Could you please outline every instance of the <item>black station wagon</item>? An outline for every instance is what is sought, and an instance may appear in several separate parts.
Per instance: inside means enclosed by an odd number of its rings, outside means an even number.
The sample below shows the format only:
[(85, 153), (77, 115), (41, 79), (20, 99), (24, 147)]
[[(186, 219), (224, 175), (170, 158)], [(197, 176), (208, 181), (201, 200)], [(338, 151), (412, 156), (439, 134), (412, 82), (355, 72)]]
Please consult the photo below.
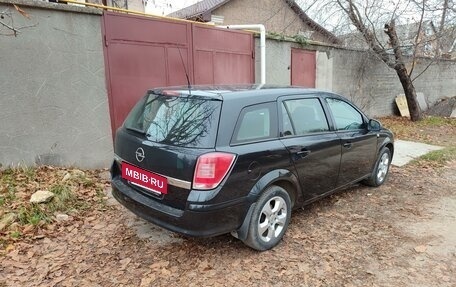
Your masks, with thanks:
[(230, 233), (254, 249), (267, 250), (278, 244), (288, 227), (292, 210), (303, 206), (355, 182), (362, 182), (372, 186), (379, 186), (386, 180), (394, 149), (392, 133), (382, 127), (378, 121), (370, 119), (353, 104), (342, 96), (318, 90), (290, 87), (263, 87), (262, 86), (177, 87), (150, 90), (137, 104), (130, 113), (122, 127), (117, 130), (115, 141), (115, 159), (111, 169), (113, 194), (120, 203), (139, 216), (162, 227), (189, 236), (206, 237)]

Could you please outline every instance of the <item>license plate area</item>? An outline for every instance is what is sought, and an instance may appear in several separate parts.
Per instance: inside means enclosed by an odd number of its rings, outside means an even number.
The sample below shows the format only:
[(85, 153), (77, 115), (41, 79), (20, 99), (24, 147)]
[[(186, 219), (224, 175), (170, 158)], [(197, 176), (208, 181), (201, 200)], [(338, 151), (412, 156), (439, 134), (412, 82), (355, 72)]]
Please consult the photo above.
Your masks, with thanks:
[(124, 162), (121, 163), (122, 169), (122, 178), (126, 180), (133, 185), (141, 188), (157, 195), (163, 194), (167, 194), (168, 190), (168, 185), (167, 178), (162, 176), (145, 170)]

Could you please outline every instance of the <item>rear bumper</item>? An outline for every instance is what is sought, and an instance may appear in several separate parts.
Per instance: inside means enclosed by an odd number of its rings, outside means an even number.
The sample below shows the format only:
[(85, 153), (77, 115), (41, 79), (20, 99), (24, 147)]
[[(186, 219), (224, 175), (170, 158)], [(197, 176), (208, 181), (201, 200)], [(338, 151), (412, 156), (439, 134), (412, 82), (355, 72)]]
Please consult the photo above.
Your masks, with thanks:
[[(241, 226), (250, 205), (249, 201), (232, 203), (232, 205), (227, 204), (219, 205), (203, 205), (199, 202), (197, 206), (198, 211), (188, 208), (184, 210), (174, 208), (163, 204), (158, 201), (143, 195), (122, 182), (119, 178), (112, 179), (112, 192), (114, 197), (124, 206), (132, 212), (144, 219), (169, 230), (189, 236), (198, 237), (209, 237), (227, 233), (237, 229)], [(186, 206), (192, 206), (192, 203)]]

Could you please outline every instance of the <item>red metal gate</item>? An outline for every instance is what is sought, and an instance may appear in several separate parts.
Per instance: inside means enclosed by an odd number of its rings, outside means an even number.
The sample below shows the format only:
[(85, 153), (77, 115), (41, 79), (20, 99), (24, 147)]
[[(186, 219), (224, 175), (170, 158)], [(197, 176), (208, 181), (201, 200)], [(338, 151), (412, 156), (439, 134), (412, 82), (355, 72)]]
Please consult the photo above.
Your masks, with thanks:
[(194, 68), (195, 84), (241, 84), (254, 82), (254, 63), (253, 59), (254, 43), (252, 34), (244, 32), (222, 29), (216, 29), (212, 27), (193, 24), (193, 46)]
[(187, 84), (186, 71), (192, 84), (223, 84), (254, 83), (254, 60), (252, 56), (254, 49), (254, 42), (252, 34), (244, 32), (222, 29), (185, 22), (151, 18), (110, 12), (104, 12), (103, 19), (104, 49), (111, 121), (113, 132), (120, 126), (131, 108), (148, 89), (163, 86), (182, 85)]
[(293, 85), (306, 87), (311, 88), (315, 88), (316, 72), (316, 51), (309, 51), (300, 49), (296, 49), (292, 48), (291, 53), (291, 84)]

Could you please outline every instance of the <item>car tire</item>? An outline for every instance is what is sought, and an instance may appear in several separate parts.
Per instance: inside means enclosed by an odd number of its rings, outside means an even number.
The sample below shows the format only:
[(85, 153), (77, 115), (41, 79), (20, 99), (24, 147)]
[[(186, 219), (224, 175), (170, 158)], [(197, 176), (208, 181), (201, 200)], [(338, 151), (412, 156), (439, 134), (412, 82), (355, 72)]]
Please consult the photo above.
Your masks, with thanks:
[(389, 148), (385, 147), (384, 146), (380, 152), (374, 169), (370, 177), (364, 180), (362, 183), (369, 186), (376, 187), (380, 186), (381, 185), (385, 182), (388, 175), (389, 169), (391, 162), (391, 152)]
[(291, 216), (291, 202), (290, 197), (286, 190), (278, 186), (273, 185), (267, 188), (262, 194), (257, 201), (251, 216), (247, 237), (243, 242), (248, 246), (254, 249), (261, 251), (271, 249), (279, 243), (287, 229)]

